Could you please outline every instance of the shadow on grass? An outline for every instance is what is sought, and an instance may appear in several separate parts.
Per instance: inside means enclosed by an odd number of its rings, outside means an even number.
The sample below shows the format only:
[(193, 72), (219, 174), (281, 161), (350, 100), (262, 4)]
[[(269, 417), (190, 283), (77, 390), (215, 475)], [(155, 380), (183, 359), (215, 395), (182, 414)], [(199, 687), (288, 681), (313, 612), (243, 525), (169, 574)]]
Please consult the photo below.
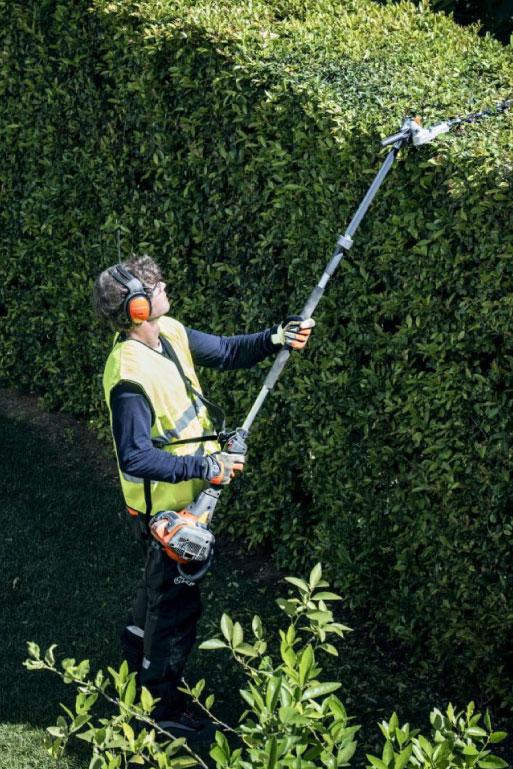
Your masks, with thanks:
[[(54, 722), (60, 710), (59, 702), (72, 706), (76, 692), (50, 673), (26, 670), (22, 664), (27, 656), (26, 641), (36, 641), (42, 650), (57, 643), (56, 658), (90, 659), (92, 670), (109, 666), (118, 667), (121, 661), (119, 638), (143, 565), (139, 549), (131, 537), (118, 483), (101, 473), (88, 447), (70, 430), (65, 430), (61, 447), (48, 439), (43, 426), (31, 425), (25, 414), (17, 418), (0, 415), (3, 460), (0, 487), (3, 501), (2, 576), (3, 599), (0, 611), (0, 620), (3, 631), (3, 663), (0, 675), (0, 721), (14, 723), (29, 722), (35, 726), (47, 726)], [(250, 621), (259, 603), (269, 608), (269, 589), (254, 585), (248, 577), (237, 574), (226, 560), (219, 558), (215, 568), (202, 584), (205, 609), (198, 629), (202, 639), (218, 633), (220, 615), (225, 611), (235, 613), (239, 619)], [(194, 650), (189, 661), (186, 678), (190, 684), (204, 676), (216, 692), (217, 713), (234, 724), (240, 714), (238, 689), (242, 682), (237, 669), (224, 654), (200, 652)]]
[(93, 463), (89, 464), (81, 449), (63, 441), (61, 448), (47, 440), (39, 427), (32, 428), (24, 421), (1, 416), (0, 421), (3, 460), (1, 477), (3, 530), (2, 565), (3, 598), (0, 620), (3, 631), (3, 664), (0, 689), (0, 712), (3, 720), (39, 722), (48, 719), (49, 704), (70, 696), (68, 689), (48, 675), (26, 671), (22, 666), (28, 640), (35, 640), (43, 649), (56, 642), (61, 656), (91, 659), (92, 666), (119, 665), (118, 634), (139, 574), (140, 555), (131, 541), (125, 524), (121, 496), (112, 483), (97, 477)]

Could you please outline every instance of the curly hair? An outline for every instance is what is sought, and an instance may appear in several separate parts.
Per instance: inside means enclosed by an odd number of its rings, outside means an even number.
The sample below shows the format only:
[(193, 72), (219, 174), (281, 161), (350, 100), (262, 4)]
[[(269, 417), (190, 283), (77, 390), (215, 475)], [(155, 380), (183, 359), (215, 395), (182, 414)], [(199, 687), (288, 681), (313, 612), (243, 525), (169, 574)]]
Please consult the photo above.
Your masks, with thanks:
[[(102, 272), (95, 281), (93, 289), (93, 306), (95, 314), (114, 331), (128, 330), (133, 324), (122, 310), (127, 291), (111, 274), (112, 266)], [(130, 259), (122, 263), (122, 266), (140, 280), (150, 299), (154, 288), (161, 279), (161, 272), (155, 261), (148, 254), (137, 258), (134, 254)]]

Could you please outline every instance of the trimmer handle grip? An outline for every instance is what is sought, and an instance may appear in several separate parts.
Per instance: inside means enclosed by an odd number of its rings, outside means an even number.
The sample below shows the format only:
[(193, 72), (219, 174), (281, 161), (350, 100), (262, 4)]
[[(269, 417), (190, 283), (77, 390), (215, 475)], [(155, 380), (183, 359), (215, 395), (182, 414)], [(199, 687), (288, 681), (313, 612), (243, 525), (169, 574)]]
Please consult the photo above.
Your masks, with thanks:
[(247, 431), (240, 427), (235, 430), (235, 432), (229, 436), (223, 450), (224, 451), (231, 454), (240, 454), (245, 456), (247, 452), (247, 444), (246, 440), (248, 435)]
[(209, 523), (211, 519), (221, 492), (221, 486), (211, 484), (202, 491), (191, 504), (186, 507), (187, 511), (198, 518), (203, 518), (205, 515), (205, 522)]

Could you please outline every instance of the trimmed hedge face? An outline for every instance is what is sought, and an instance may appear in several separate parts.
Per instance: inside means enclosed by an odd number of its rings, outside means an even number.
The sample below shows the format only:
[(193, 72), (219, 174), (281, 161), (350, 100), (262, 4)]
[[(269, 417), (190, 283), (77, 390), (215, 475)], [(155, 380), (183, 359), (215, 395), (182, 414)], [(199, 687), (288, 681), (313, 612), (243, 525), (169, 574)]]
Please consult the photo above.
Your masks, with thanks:
[[(98, 0), (70, 4), (0, 1), (2, 20), (2, 212), (0, 278), (1, 376), (9, 383), (43, 393), (46, 405), (86, 416), (104, 430), (107, 422), (99, 382), (110, 340), (92, 317), (89, 304), (93, 279), (102, 268), (117, 261), (115, 230), (121, 226), (123, 254), (149, 252), (163, 266), (174, 314), (189, 326), (224, 334), (258, 330), (302, 306), (384, 157), (378, 139), (396, 131), (406, 115), (421, 114), (426, 125), (511, 97), (512, 51), (406, 2), (384, 7), (362, 0), (322, 0), (216, 5)], [(513, 256), (512, 217), (512, 116), (506, 115), (462, 129), (418, 150), (404, 150), (359, 230), (353, 247), (318, 308), (318, 326), (306, 355), (294, 357), (252, 431), (248, 469), (240, 493), (230, 490), (215, 525), (251, 542), (271, 545), (277, 563), (296, 570), (319, 560), (353, 606), (370, 611), (429, 665), (439, 665), (464, 694), (478, 682), (511, 704), (512, 534), (512, 316)], [(240, 423), (261, 386), (265, 366), (228, 376), (202, 371), (202, 381), (213, 400), (224, 401), (233, 426)]]

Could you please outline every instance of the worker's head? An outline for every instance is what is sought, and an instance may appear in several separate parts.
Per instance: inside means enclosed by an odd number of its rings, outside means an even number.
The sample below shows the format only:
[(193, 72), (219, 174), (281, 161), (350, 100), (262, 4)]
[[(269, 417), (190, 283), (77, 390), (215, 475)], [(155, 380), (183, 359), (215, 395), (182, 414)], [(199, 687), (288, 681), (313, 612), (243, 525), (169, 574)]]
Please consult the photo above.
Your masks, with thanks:
[(161, 278), (159, 267), (150, 256), (134, 257), (121, 264), (110, 267), (103, 271), (95, 281), (93, 292), (93, 301), (95, 313), (113, 329), (117, 331), (126, 330), (138, 325), (147, 320), (152, 320), (168, 312), (169, 304)]

